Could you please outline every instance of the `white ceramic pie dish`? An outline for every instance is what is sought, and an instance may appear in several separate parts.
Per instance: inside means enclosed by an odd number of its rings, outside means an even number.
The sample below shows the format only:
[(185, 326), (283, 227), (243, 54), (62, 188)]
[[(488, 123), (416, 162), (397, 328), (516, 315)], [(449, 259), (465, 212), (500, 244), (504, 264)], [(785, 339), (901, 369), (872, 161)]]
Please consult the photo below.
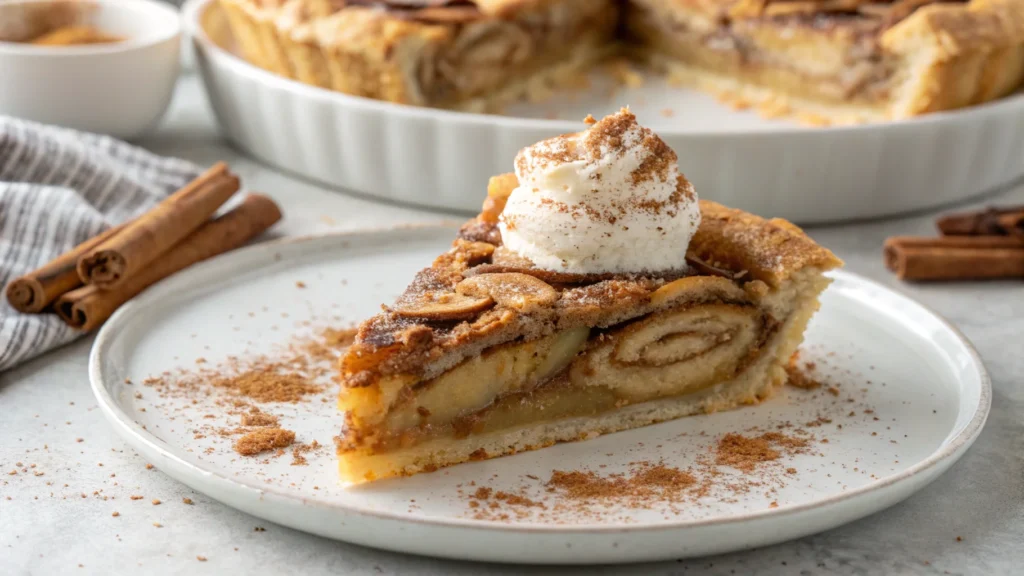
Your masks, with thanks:
[[(252, 66), (215, 42), (201, 24), (213, 0), (189, 0), (184, 7), (186, 31), (194, 41), (198, 66), (217, 117), (226, 136), (240, 148), (272, 166), (333, 186), (390, 201), (458, 211), (478, 211), (489, 176), (510, 171), (518, 149), (550, 136), (582, 129), (585, 113), (604, 114), (628, 104), (678, 152), (681, 169), (703, 197), (765, 216), (780, 216), (804, 224), (879, 217), (951, 204), (999, 188), (1024, 174), (1024, 95), (1019, 93), (987, 105), (900, 122), (842, 127), (817, 128), (760, 119), (755, 113), (731, 111), (707, 96), (651, 81), (608, 97), (604, 89), (540, 104), (515, 106), (505, 117), (404, 106), (341, 94), (298, 83)], [(573, 120), (547, 120), (552, 115)]]
[[(90, 25), (127, 40), (118, 43), (75, 46), (40, 46), (0, 41), (0, 114), (130, 139), (141, 135), (156, 125), (168, 107), (179, 72), (181, 21), (175, 8), (157, 0), (82, 0), (77, 7), (76, 24)], [(15, 33), (27, 11), (49, 4), (52, 0), (0, 0), (0, 39)]]

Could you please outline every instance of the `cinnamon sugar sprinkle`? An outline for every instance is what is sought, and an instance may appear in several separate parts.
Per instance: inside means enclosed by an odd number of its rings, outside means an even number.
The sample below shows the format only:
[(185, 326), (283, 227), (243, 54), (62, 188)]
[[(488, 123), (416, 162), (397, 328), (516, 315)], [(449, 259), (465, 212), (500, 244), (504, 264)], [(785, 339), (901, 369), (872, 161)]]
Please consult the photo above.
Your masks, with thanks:
[(276, 426), (279, 420), (278, 417), (261, 411), (258, 407), (253, 406), (248, 413), (241, 414), (241, 426), (263, 427)]
[(820, 381), (815, 379), (809, 375), (809, 371), (814, 369), (814, 363), (807, 365), (806, 369), (801, 369), (798, 365), (792, 364), (786, 367), (788, 378), (787, 384), (794, 387), (809, 390), (820, 388), (822, 385)]
[[(680, 515), (688, 508), (704, 506), (708, 501), (734, 502), (739, 496), (760, 490), (772, 496), (799, 472), (794, 466), (782, 466), (781, 460), (794, 454), (814, 454), (815, 437), (803, 430), (796, 430), (792, 434), (753, 429), (745, 434), (731, 433), (718, 438), (704, 453), (698, 455), (693, 466), (687, 469), (670, 466), (664, 462), (632, 461), (625, 472), (604, 473), (593, 469), (553, 471), (548, 479), (542, 482), (535, 476), (526, 476), (519, 489), (500, 491), (481, 485), (469, 494), (459, 490), (468, 507), (470, 517), (480, 520), (503, 521), (528, 518), (545, 522), (560, 523), (571, 517), (590, 519), (607, 518), (609, 514), (620, 514), (616, 521), (631, 522), (627, 509), (664, 511), (668, 515)], [(539, 487), (544, 497), (537, 499), (534, 495)]]
[(755, 437), (750, 437), (733, 433), (727, 434), (719, 440), (715, 462), (719, 465), (731, 466), (744, 472), (753, 472), (758, 465), (778, 460), (784, 450), (790, 453), (796, 453), (808, 446), (809, 442), (807, 438), (798, 438), (784, 435), (778, 432), (768, 432)]
[[(196, 360), (193, 367), (181, 368), (144, 379), (142, 384), (156, 392), (159, 401), (173, 399), (189, 401), (186, 407), (203, 407), (206, 411), (197, 423), (190, 417), (193, 438), (235, 438), (229, 448), (245, 457), (271, 453), (272, 458), (284, 454), (284, 449), (293, 446), (293, 465), (307, 464), (307, 455), (319, 452), (321, 445), (316, 439), (304, 439), (305, 443), (298, 443), (294, 432), (281, 425), (281, 416), (273, 406), (283, 406), (316, 400), (326, 402), (334, 375), (337, 360), (354, 338), (355, 330), (328, 329), (315, 331), (309, 336), (296, 337), (271, 353), (244, 357), (230, 357), (216, 365), (202, 357)], [(136, 400), (149, 396), (135, 393)], [(204, 453), (209, 453), (216, 448), (208, 447)]]
[[(690, 463), (679, 468), (663, 460), (637, 460), (620, 469), (612, 460), (607, 464), (593, 464), (581, 469), (555, 470), (546, 478), (525, 474), (512, 483), (502, 482), (502, 489), (472, 484), (471, 491), (458, 487), (458, 495), (466, 504), (466, 515), (473, 519), (502, 522), (525, 521), (560, 524), (581, 522), (626, 523), (639, 521), (636, 511), (663, 515), (667, 519), (701, 509), (713, 509), (723, 503), (749, 502), (762, 493), (766, 510), (785, 506), (781, 491), (788, 486), (801, 483), (801, 470), (823, 456), (822, 447), (830, 443), (825, 426), (832, 425), (842, 430), (841, 418), (879, 422), (873, 409), (857, 402), (852, 395), (834, 396), (827, 389), (839, 387), (823, 385), (817, 388), (793, 387), (794, 401), (814, 400), (830, 407), (827, 412), (806, 423), (781, 421), (768, 428), (756, 426), (708, 439), (706, 447), (686, 459)], [(798, 367), (794, 356), (794, 369), (809, 380), (817, 367), (811, 362)], [(853, 472), (869, 473), (855, 463), (849, 465)], [(852, 403), (861, 410), (848, 410)], [(499, 499), (495, 495), (503, 491), (506, 495)], [(646, 451), (641, 445), (633, 450)]]
[(304, 374), (296, 372), (281, 372), (274, 368), (268, 367), (259, 367), (237, 375), (215, 378), (209, 382), (212, 386), (226, 389), (236, 394), (248, 397), (258, 402), (287, 402), (294, 403), (302, 400), (304, 396), (318, 392), (322, 389), (315, 384), (311, 383)]
[(295, 441), (295, 433), (291, 431), (279, 428), (266, 428), (247, 433), (234, 443), (234, 450), (240, 454), (246, 456), (251, 456), (276, 449), (289, 447)]
[[(634, 186), (653, 180), (669, 182), (672, 168), (677, 162), (677, 155), (665, 142), (652, 131), (639, 125), (634, 114), (626, 107), (619, 112), (597, 121), (590, 114), (583, 120), (591, 128), (578, 134), (567, 134), (551, 138), (521, 151), (515, 159), (517, 172), (526, 173), (547, 165), (559, 165), (578, 161), (595, 162), (608, 154), (625, 155), (629, 150), (644, 149), (644, 160), (628, 177)], [(596, 221), (604, 221), (614, 224), (625, 216), (642, 213), (675, 217), (681, 203), (692, 201), (695, 193), (686, 178), (679, 176), (674, 193), (664, 201), (634, 197), (622, 202), (612, 202), (610, 210), (598, 210), (585, 203), (570, 204), (545, 198), (540, 201), (550, 208), (578, 219), (583, 217)], [(516, 218), (505, 213), (505, 225), (515, 228)]]
[(546, 484), (549, 489), (560, 492), (568, 498), (578, 500), (625, 500), (637, 503), (653, 498), (670, 500), (697, 483), (696, 478), (690, 472), (668, 467), (663, 464), (653, 464), (646, 462), (640, 462), (635, 465), (629, 475), (619, 474), (603, 477), (592, 471), (554, 471)]

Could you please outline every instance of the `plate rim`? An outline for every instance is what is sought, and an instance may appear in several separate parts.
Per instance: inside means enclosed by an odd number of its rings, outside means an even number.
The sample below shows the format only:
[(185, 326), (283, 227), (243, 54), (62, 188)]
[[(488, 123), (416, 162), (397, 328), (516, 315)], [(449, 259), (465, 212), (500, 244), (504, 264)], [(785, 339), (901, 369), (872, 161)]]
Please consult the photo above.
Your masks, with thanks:
[[(181, 9), (186, 36), (201, 46), (203, 51), (218, 58), (239, 74), (255, 78), (278, 89), (343, 106), (419, 120), (456, 122), (477, 127), (481, 126), (567, 132), (574, 132), (580, 129), (579, 122), (517, 117), (414, 106), (346, 94), (303, 83), (260, 68), (217, 45), (207, 34), (200, 21), (201, 15), (214, 0), (186, 0)], [(1024, 112), (1024, 91), (1018, 91), (992, 101), (951, 110), (930, 113), (905, 119), (832, 126), (806, 126), (795, 123), (782, 123), (754, 131), (738, 128), (719, 130), (682, 130), (670, 127), (654, 127), (663, 137), (726, 138), (752, 134), (759, 137), (814, 135), (822, 134), (839, 135), (884, 129), (897, 130), (912, 130), (945, 122), (978, 122), (1014, 109)]]
[[(906, 483), (952, 459), (951, 466), (979, 436), (990, 413), (992, 397), (991, 378), (978, 352), (968, 338), (942, 315), (904, 293), (858, 274), (842, 270), (829, 272), (833, 277), (871, 287), (919, 308), (948, 330), (968, 354), (980, 380), (978, 402), (970, 419), (958, 433), (948, 438), (934, 451), (905, 470), (852, 490), (792, 506), (745, 512), (736, 515), (630, 526), (571, 524), (521, 524), (463, 518), (410, 516), (403, 512), (364, 509), (348, 505), (312, 500), (270, 487), (247, 483), (206, 469), (179, 456), (171, 445), (135, 423), (119, 405), (105, 385), (102, 357), (109, 345), (120, 333), (119, 324), (163, 292), (180, 284), (201, 289), (205, 284), (189, 284), (190, 277), (212, 272), (235, 259), (243, 260), (267, 253), (272, 264), (275, 250), (309, 244), (315, 248), (360, 239), (370, 246), (374, 237), (384, 234), (452, 231), (451, 221), (439, 222), (377, 227), (287, 237), (254, 244), (208, 259), (153, 285), (119, 308), (100, 328), (90, 350), (88, 368), (90, 386), (101, 410), (108, 421), (133, 448), (140, 452), (150, 452), (172, 461), (195, 476), (210, 479), (237, 493), (256, 493), (260, 499), (270, 496), (290, 506), (332, 509), (343, 514), (429, 527), (470, 529), (521, 534), (543, 533), (573, 535), (655, 532), (729, 526), (769, 519), (781, 519), (814, 511), (823, 507), (837, 506), (872, 493)], [(223, 503), (223, 499), (169, 474), (175, 479)]]

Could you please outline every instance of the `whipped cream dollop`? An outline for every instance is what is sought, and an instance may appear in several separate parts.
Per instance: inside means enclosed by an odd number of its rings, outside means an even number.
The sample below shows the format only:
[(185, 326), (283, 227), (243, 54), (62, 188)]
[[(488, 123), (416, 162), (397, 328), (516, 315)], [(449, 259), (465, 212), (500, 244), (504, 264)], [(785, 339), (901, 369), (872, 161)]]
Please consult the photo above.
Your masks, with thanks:
[(679, 174), (676, 153), (651, 130), (638, 124), (634, 115), (627, 108), (596, 122), (588, 116), (589, 130), (548, 139), (520, 151), (515, 160), (515, 172), (520, 185), (510, 194), (499, 221), (504, 246), (543, 269), (580, 274), (661, 272), (686, 268), (686, 249), (701, 220), (697, 196), (689, 182)]

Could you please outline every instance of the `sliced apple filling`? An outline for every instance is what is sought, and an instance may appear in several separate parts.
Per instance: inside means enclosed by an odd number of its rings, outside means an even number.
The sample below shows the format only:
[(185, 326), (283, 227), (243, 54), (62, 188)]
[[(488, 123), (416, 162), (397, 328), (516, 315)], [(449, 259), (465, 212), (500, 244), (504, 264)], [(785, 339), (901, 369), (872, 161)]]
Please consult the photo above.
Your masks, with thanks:
[[(373, 422), (353, 420), (356, 427), (376, 430), (372, 438), (362, 436), (341, 450), (369, 455), (381, 454), (445, 437), (460, 438), (476, 434), (486, 434), (563, 419), (594, 415), (637, 403), (698, 392), (734, 377), (759, 355), (763, 343), (774, 330), (775, 322), (753, 305), (728, 303), (692, 303), (657, 313), (608, 329), (571, 328), (534, 341), (506, 343), (489, 349), (433, 379), (418, 382), (398, 376), (381, 383), (382, 390), (402, 386), (385, 414)], [(343, 396), (342, 409), (358, 409), (359, 395), (375, 393), (370, 389), (356, 389)]]

